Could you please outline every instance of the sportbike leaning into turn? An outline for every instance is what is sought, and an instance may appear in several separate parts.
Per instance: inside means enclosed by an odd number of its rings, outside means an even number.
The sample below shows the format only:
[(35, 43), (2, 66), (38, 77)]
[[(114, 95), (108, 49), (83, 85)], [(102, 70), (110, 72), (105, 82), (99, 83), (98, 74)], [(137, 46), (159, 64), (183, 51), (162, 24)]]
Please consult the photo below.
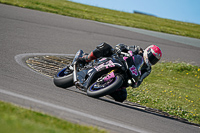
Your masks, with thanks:
[(129, 46), (122, 44), (117, 44), (113, 49), (109, 44), (105, 43), (101, 43), (101, 44), (97, 46), (95, 50), (94, 50), (89, 54), (84, 53), (82, 50), (79, 50), (74, 57), (73, 62), (57, 72), (53, 79), (54, 83), (57, 87), (66, 88), (74, 86), (80, 90), (86, 92), (88, 96), (96, 98), (108, 95), (110, 95), (115, 101), (122, 102), (127, 99), (127, 94), (126, 87), (131, 86), (134, 88), (139, 86), (142, 83), (143, 79), (147, 77), (151, 72), (151, 66), (156, 64), (162, 57), (162, 53), (159, 47), (155, 45), (150, 45), (144, 50), (138, 46), (134, 45), (135, 46)]

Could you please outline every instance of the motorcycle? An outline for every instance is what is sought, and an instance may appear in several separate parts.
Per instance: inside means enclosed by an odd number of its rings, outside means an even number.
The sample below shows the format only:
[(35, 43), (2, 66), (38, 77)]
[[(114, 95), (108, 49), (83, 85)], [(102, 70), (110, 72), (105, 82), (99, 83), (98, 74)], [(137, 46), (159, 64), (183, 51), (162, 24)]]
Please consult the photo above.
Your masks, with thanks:
[(133, 51), (128, 51), (127, 53), (123, 52), (113, 54), (111, 57), (104, 57), (100, 58), (88, 63), (84, 64), (82, 64), (77, 62), (77, 58), (82, 57), (84, 53), (81, 49), (76, 54), (71, 65), (67, 65), (67, 66), (56, 73), (53, 79), (54, 83), (57, 87), (63, 88), (67, 88), (75, 85), (79, 90), (86, 92), (88, 96), (96, 98), (108, 95), (122, 87), (132, 85), (136, 85), (139, 79), (141, 74), (140, 70), (143, 64), (143, 57), (139, 55), (135, 55), (131, 52)]

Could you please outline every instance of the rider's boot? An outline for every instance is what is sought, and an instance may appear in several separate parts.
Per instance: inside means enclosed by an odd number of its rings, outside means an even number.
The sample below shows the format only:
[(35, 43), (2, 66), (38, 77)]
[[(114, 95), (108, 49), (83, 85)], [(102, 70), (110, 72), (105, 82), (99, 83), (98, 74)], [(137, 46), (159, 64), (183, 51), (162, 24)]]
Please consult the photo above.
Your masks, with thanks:
[(77, 61), (77, 62), (81, 63), (85, 63), (84, 64), (93, 60), (97, 58), (97, 57), (94, 56), (93, 51), (89, 54), (85, 53), (84, 52), (83, 56), (78, 58)]

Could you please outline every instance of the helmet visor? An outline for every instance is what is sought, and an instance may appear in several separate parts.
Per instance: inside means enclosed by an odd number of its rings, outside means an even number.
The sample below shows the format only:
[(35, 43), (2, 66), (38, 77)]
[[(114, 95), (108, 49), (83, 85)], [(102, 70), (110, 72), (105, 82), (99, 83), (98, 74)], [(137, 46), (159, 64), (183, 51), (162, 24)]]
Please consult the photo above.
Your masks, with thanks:
[(152, 52), (150, 48), (148, 51), (148, 56), (149, 62), (153, 65), (155, 65), (159, 60), (159, 58), (158, 60)]

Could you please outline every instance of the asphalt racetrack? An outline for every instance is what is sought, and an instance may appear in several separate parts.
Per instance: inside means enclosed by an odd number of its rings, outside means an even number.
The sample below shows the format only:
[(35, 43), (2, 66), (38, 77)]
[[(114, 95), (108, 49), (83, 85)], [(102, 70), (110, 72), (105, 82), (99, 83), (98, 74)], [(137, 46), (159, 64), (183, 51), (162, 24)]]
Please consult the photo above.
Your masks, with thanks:
[(99, 44), (104, 41), (114, 46), (119, 43), (124, 43), (130, 45), (138, 45), (144, 48), (148, 46), (149, 44), (154, 43), (161, 47), (163, 54), (162, 61), (182, 61), (198, 65), (200, 65), (200, 58), (199, 60), (200, 51), (199, 47), (192, 46), (147, 35), (132, 31), (122, 29), (87, 20), (85, 20), (36, 11), (0, 4), (0, 52), (1, 56), (0, 61), (0, 100), (6, 101), (39, 111), (47, 113), (76, 123), (92, 125), (107, 129), (111, 132), (122, 133), (132, 133), (137, 132), (148, 133), (152, 132), (163, 133), (195, 133), (200, 132), (200, 128), (195, 126), (153, 113), (142, 110), (142, 109), (115, 102), (105, 98), (94, 99), (87, 96), (73, 87), (66, 89), (62, 89), (55, 87), (51, 78), (42, 75), (24, 67), (24, 60), (18, 55), (28, 55), (36, 53), (41, 54), (47, 53), (54, 54), (74, 54), (80, 49), (89, 52), (95, 48)]

